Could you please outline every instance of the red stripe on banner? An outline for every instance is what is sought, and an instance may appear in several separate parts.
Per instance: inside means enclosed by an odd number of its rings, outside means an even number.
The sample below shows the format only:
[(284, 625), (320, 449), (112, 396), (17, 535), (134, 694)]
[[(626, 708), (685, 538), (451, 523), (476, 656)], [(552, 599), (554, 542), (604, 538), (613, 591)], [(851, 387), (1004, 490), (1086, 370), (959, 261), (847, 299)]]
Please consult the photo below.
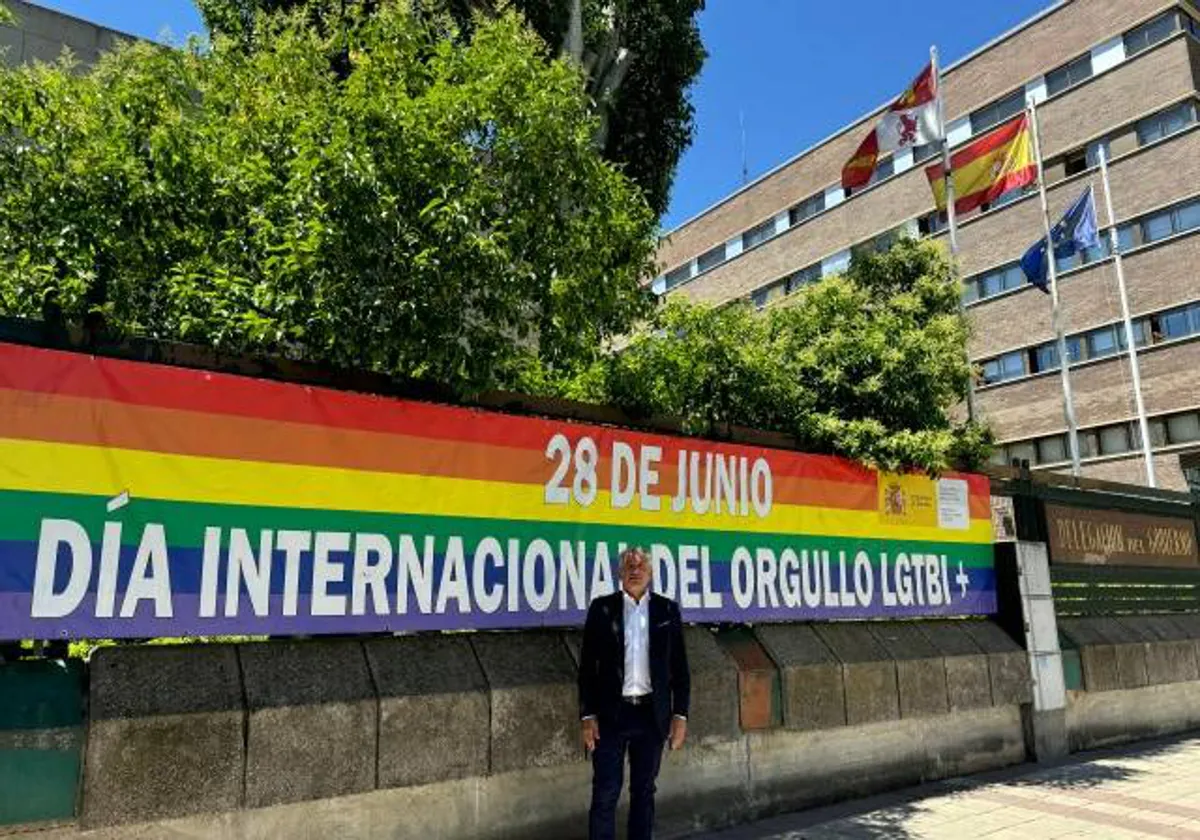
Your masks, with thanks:
[[(0, 435), (7, 438), (244, 461), (249, 471), (259, 462), (348, 469), (398, 474), (427, 475), (529, 484), (545, 484), (555, 467), (540, 451), (481, 443), (433, 439), (133, 405), (127, 403), (0, 389)], [(872, 510), (877, 504), (875, 484), (786, 475), (784, 460), (800, 460), (786, 452), (773, 453), (774, 498), (777, 503), (833, 508)], [(677, 457), (658, 464), (659, 486), (673, 489), (678, 483)], [(601, 451), (596, 475), (601, 489), (610, 489), (612, 461), (608, 451)], [(702, 458), (700, 470), (707, 472)]]
[(0, 343), (0, 389), (70, 396), (213, 415), (215, 423), (222, 415), (441, 440), (454, 440), (544, 452), (553, 435), (563, 433), (572, 441), (590, 434), (604, 453), (616, 438), (632, 446), (660, 446), (663, 464), (675, 463), (681, 450), (752, 457), (771, 452), (772, 472), (777, 476), (876, 486), (876, 474), (866, 467), (839, 458), (656, 434), (586, 424), (516, 416), (485, 410), (432, 404), (184, 368)]

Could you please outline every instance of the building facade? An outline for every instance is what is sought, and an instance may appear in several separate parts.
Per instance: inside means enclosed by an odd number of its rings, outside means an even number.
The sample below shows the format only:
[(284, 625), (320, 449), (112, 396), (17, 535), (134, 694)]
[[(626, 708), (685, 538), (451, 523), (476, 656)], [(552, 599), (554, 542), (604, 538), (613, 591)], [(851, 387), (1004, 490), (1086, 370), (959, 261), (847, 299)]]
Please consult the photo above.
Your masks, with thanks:
[(28, 64), (35, 61), (54, 62), (60, 57), (64, 48), (69, 48), (77, 60), (86, 67), (94, 64), (102, 53), (111, 49), (118, 40), (136, 40), (133, 36), (105, 28), (84, 20), (20, 0), (3, 0), (18, 20), (16, 26), (0, 24), (0, 60), (11, 65)]
[[(1102, 143), (1108, 153), (1114, 205), (1160, 488), (1186, 489), (1200, 450), (1200, 6), (1200, 0), (1067, 0), (1056, 4), (943, 71), (948, 136), (953, 149), (1022, 111), (1027, 97), (1037, 100), (1051, 216), (1057, 219), (1091, 182), (1095, 185), (1100, 222), (1107, 224), (1096, 153)], [(714, 302), (748, 299), (760, 308), (776, 305), (814, 281), (845, 268), (858, 248), (883, 248), (900, 236), (946, 238), (944, 217), (936, 215), (924, 168), (939, 151), (931, 145), (881, 160), (870, 185), (847, 197), (840, 185), (840, 170), (879, 116), (876, 110), (666, 234), (657, 257), (664, 271), (652, 284), (657, 293)], [(1037, 471), (1071, 469), (1049, 297), (1025, 282), (1017, 260), (1043, 230), (1037, 188), (1010, 193), (959, 221), (959, 267), (964, 280), (964, 300), (973, 330), (969, 355), (980, 371), (975, 399), (981, 419), (992, 425), (998, 441), (997, 464), (1026, 459)], [(1146, 481), (1113, 260), (1105, 248), (1059, 263), (1061, 312), (1067, 334), (1084, 476), (1137, 483)], [(915, 68), (894, 70), (898, 94)]]

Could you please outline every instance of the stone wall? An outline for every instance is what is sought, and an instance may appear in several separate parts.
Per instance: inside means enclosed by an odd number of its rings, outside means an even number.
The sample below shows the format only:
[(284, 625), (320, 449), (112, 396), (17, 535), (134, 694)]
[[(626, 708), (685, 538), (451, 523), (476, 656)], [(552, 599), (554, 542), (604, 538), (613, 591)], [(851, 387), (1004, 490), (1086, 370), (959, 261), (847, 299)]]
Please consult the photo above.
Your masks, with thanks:
[(1181, 732), (1200, 726), (1200, 615), (1059, 618), (1064, 649), (1078, 656), (1079, 675), (1073, 690), (1068, 691), (1067, 730), (1072, 752)]
[[(61, 828), (47, 838), (340, 836), (346, 838), (429, 834), (443, 838), (571, 838), (584, 836), (591, 769), (579, 746), (576, 695), (578, 634), (535, 631), (199, 646), (126, 646), (99, 650), (90, 669), (90, 714), (79, 828)], [(665, 760), (659, 798), (659, 823), (666, 836), (1025, 760), (1020, 705), (1028, 701), (1030, 684), (1024, 653), (998, 627), (983, 620), (776, 625), (722, 630), (690, 626), (686, 631), (694, 685), (688, 745)]]

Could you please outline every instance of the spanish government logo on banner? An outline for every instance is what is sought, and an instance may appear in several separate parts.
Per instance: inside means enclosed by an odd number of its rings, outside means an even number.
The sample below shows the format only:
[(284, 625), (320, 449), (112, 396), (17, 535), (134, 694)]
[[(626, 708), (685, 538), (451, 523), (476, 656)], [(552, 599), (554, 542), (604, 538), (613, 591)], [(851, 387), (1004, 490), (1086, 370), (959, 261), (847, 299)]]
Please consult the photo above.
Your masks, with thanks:
[[(1028, 115), (1024, 114), (983, 136), (953, 154), (951, 161), (956, 213), (963, 214), (994, 201), (1006, 192), (1035, 183), (1037, 179), (1037, 168), (1032, 149), (1032, 140)], [(945, 166), (938, 163), (925, 169), (939, 210), (946, 210)]]

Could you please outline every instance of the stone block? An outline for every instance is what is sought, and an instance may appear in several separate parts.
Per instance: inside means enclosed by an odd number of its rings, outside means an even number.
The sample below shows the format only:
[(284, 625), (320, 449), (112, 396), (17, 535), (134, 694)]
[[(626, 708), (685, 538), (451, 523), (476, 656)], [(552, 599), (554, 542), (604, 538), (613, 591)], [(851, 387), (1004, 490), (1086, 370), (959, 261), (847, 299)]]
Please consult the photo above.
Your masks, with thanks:
[(812, 626), (803, 624), (762, 625), (756, 629), (756, 635), (778, 665), (782, 674), (783, 696), (782, 708), (784, 727), (796, 730), (824, 729), (846, 725), (845, 693), (841, 663), (818, 636)]
[(466, 636), (457, 635), (429, 635), (369, 640), (364, 645), (379, 699), (378, 788), (389, 788), (485, 775), (489, 772), (490, 712), (486, 680)]
[(1115, 646), (1109, 643), (1087, 619), (1077, 618), (1064, 618), (1059, 621), (1060, 632), (1068, 642), (1078, 649), (1083, 677), (1083, 689), (1089, 692), (1110, 691), (1120, 688)]
[(944, 657), (946, 674), (949, 711), (961, 711), (992, 706), (992, 695), (987, 657), (962, 627), (963, 621), (919, 621), (918, 626), (938, 652)]
[(870, 624), (868, 628), (896, 663), (901, 718), (941, 715), (948, 713), (948, 694), (945, 662), (933, 645), (915, 622), (882, 622)]
[(378, 733), (378, 702), (361, 642), (347, 640), (273, 641), (239, 646), (248, 713), (245, 793), (247, 808), (342, 796), (375, 788)]
[(488, 683), (491, 713), (490, 723), (491, 767), (493, 773), (537, 767), (547, 767), (582, 760), (578, 712), (577, 671), (560, 633), (548, 631), (530, 631), (515, 633), (482, 633), (472, 636), (470, 641)]
[(699, 626), (684, 626), (684, 637), (688, 656), (691, 682), (691, 696), (688, 726), (689, 740), (735, 740), (739, 735), (738, 671), (734, 662), (718, 644), (711, 630)]
[(1198, 666), (1200, 666), (1200, 614), (1177, 614), (1171, 617), (1171, 623), (1177, 626), (1193, 646)]
[(242, 806), (245, 753), (244, 739), (245, 711), (236, 650), (226, 645), (123, 646), (98, 649), (90, 664), (90, 712), (80, 824), (85, 828), (233, 810)]
[(1197, 680), (1197, 667), (1195, 645), (1188, 637), (1187, 629), (1167, 616), (1137, 616), (1118, 619), (1121, 623), (1144, 639), (1148, 685), (1154, 685)]
[(1103, 638), (1114, 645), (1119, 684), (1121, 688), (1131, 689), (1143, 687), (1148, 684), (1145, 639), (1142, 628), (1134, 628), (1123, 623), (1115, 617), (1101, 617), (1082, 620), (1092, 624), (1097, 633)]
[(1027, 653), (1001, 628), (993, 622), (985, 620), (962, 621), (962, 630), (987, 654), (993, 706), (1028, 703), (1032, 701), (1032, 680)]
[(845, 691), (847, 724), (852, 726), (867, 723), (900, 719), (900, 709), (896, 665), (865, 624), (834, 622), (814, 625), (815, 632), (842, 664)]
[(735, 627), (723, 630), (716, 635), (717, 642), (729, 655), (738, 670), (738, 689), (739, 721), (742, 731), (762, 730), (782, 725), (781, 704), (781, 689), (779, 672), (774, 662), (750, 629), (746, 627)]

